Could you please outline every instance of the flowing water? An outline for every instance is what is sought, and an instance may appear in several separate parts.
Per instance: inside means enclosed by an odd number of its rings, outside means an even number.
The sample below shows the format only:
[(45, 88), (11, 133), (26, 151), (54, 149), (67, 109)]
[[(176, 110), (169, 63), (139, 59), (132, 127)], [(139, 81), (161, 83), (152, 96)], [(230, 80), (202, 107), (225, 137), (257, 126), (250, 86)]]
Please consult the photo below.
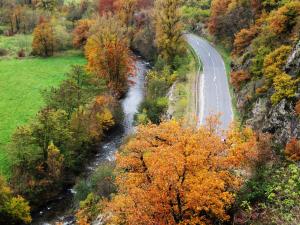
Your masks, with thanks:
[[(114, 161), (114, 155), (123, 142), (125, 137), (133, 133), (135, 129), (134, 124), (134, 115), (138, 112), (138, 108), (144, 97), (144, 92), (145, 76), (148, 64), (140, 60), (136, 60), (136, 76), (130, 79), (134, 82), (130, 87), (126, 96), (122, 101), (122, 108), (124, 112), (124, 119), (121, 128), (117, 130), (104, 140), (100, 145), (98, 152), (87, 166), (86, 177), (92, 174), (98, 166), (108, 161)], [(70, 188), (60, 195), (57, 199), (47, 203), (45, 207), (43, 208), (33, 216), (33, 225), (43, 225), (54, 224), (57, 222), (61, 222), (65, 225), (70, 225), (75, 224), (75, 220), (73, 210), (74, 207), (73, 202), (74, 190)]]

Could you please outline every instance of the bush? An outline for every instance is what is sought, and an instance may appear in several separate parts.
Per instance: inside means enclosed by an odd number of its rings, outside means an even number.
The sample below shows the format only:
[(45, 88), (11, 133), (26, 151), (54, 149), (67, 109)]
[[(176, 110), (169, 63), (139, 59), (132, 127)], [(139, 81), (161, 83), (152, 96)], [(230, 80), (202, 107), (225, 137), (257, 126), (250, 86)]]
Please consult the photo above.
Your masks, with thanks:
[(102, 198), (109, 198), (111, 194), (116, 192), (116, 186), (114, 185), (114, 181), (115, 177), (113, 173), (114, 165), (110, 163), (105, 163), (97, 168), (94, 172), (92, 176), (87, 180), (81, 180), (77, 183), (75, 187), (75, 191), (76, 193), (74, 198), (77, 203), (86, 199), (90, 192)]
[(8, 54), (7, 50), (2, 48), (0, 48), (0, 57), (5, 56)]
[[(168, 107), (168, 100), (166, 97), (162, 97), (155, 100), (148, 99), (146, 100), (141, 104), (139, 112), (146, 114), (148, 119), (153, 123), (158, 124), (161, 122), (161, 118), (163, 114), (164, 113), (165, 113)], [(144, 121), (146, 120), (145, 118)]]
[(235, 224), (259, 224), (263, 225), (276, 224), (299, 224), (300, 220), (299, 214), (300, 212), (300, 190), (299, 192), (300, 182), (299, 178), (300, 174), (300, 169), (294, 164), (280, 164), (282, 165), (277, 165), (270, 168), (262, 167), (254, 178), (247, 182), (246, 186), (239, 195), (239, 206), (243, 209), (236, 218)]
[(17, 55), (20, 59), (21, 58), (25, 57), (26, 53), (25, 55), (25, 50), (24, 49), (20, 49), (17, 53)]
[(67, 30), (66, 26), (62, 25), (59, 24), (59, 25), (54, 26), (54, 33), (56, 44), (56, 50), (61, 51), (69, 49), (72, 47), (72, 37), (71, 33)]
[(230, 81), (234, 88), (237, 88), (235, 89), (239, 90), (242, 83), (250, 79), (250, 76), (246, 71), (240, 70), (239, 71), (235, 71), (231, 72), (230, 77)]
[(300, 159), (300, 143), (296, 138), (292, 138), (287, 144), (285, 148), (285, 154), (288, 159), (295, 161), (299, 161)]

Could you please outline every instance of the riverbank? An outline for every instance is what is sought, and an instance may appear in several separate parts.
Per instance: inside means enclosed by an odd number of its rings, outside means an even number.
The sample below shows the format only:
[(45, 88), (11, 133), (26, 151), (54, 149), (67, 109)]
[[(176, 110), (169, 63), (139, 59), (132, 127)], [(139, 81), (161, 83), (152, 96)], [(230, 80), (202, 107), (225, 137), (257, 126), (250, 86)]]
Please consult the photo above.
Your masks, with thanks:
[[(114, 130), (115, 131), (105, 138), (105, 141), (101, 142), (96, 149), (96, 153), (93, 159), (86, 167), (86, 172), (82, 175), (81, 179), (87, 180), (99, 166), (105, 164), (105, 163), (114, 161), (114, 155), (118, 148), (122, 145), (123, 141), (126, 137), (134, 132), (134, 128), (133, 124), (134, 120), (134, 115), (138, 112), (138, 108), (144, 97), (144, 88), (145, 76), (147, 69), (147, 63), (138, 59), (136, 65), (136, 76), (132, 78), (133, 83), (130, 87), (124, 99), (121, 100), (121, 104), (124, 114), (124, 118), (121, 126)], [(74, 210), (76, 206), (73, 201), (75, 192), (73, 186), (64, 191), (57, 199), (51, 202), (35, 213), (33, 220), (33, 225), (48, 224), (53, 224), (56, 222), (61, 222), (71, 224), (73, 224), (74, 218)], [(80, 180), (78, 177), (77, 181)]]

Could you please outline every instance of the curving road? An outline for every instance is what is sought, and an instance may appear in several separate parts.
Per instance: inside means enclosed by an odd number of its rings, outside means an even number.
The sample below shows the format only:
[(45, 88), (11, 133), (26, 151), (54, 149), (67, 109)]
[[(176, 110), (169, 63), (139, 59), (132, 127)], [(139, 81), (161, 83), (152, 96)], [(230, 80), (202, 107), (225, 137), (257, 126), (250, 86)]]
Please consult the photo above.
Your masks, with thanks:
[(203, 71), (201, 74), (200, 69), (197, 75), (195, 87), (196, 105), (196, 110), (198, 121), (197, 125), (203, 125), (206, 119), (209, 115), (214, 114), (221, 113), (221, 123), (222, 121), (221, 129), (227, 129), (233, 120), (233, 115), (231, 98), (229, 88), (224, 61), (220, 55), (215, 48), (210, 45), (207, 41), (195, 35), (191, 34), (188, 34), (184, 36), (188, 43), (193, 49), (197, 55), (203, 66)]

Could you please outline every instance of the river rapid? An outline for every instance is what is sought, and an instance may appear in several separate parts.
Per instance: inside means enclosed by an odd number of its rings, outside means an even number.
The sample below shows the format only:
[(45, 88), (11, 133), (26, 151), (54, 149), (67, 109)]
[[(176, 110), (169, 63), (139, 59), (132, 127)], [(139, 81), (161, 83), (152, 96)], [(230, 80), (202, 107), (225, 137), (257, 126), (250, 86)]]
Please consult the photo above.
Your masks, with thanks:
[[(148, 69), (148, 63), (138, 59), (136, 61), (136, 76), (130, 78), (133, 82), (128, 91), (125, 98), (121, 100), (121, 103), (124, 114), (124, 118), (122, 124), (119, 129), (116, 130), (100, 144), (97, 150), (98, 153), (92, 158), (86, 169), (84, 177), (89, 178), (97, 168), (97, 167), (104, 163), (114, 161), (115, 159), (115, 153), (122, 144), (125, 138), (135, 132), (134, 121), (134, 117), (138, 110), (138, 109), (144, 98), (145, 76)], [(47, 203), (45, 207), (41, 208), (40, 211), (33, 215), (33, 225), (54, 225), (59, 222), (65, 225), (71, 225), (75, 224), (74, 209), (73, 200), (74, 194), (74, 190), (71, 188), (64, 191), (57, 199)]]

